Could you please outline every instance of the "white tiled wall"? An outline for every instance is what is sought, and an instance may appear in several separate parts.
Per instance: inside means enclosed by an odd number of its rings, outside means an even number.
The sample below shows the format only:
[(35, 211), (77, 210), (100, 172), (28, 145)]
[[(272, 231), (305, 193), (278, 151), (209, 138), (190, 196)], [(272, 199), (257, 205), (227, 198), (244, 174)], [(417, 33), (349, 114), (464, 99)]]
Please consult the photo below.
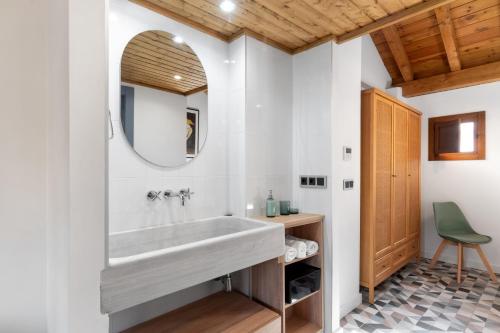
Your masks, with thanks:
[[(330, 332), (338, 328), (341, 315), (358, 305), (361, 300), (359, 291), (359, 208), (360, 124), (361, 54), (361, 43), (359, 39), (340, 45), (327, 43), (293, 56), (293, 163), (294, 167), (293, 174), (294, 200), (302, 211), (325, 214), (324, 232), (325, 236), (325, 330)], [(298, 180), (299, 175), (312, 175), (328, 175), (328, 189), (299, 188)], [(351, 161), (342, 161), (342, 149), (345, 144), (353, 148), (353, 156)], [(348, 191), (342, 191), (342, 181), (347, 178), (354, 179), (355, 189)]]
[(227, 135), (228, 153), (228, 174), (229, 180), (228, 193), (230, 193), (228, 201), (228, 206), (231, 213), (240, 216), (245, 216), (245, 184), (244, 180), (245, 168), (245, 87), (246, 56), (245, 58), (246, 42), (246, 37), (242, 36), (229, 44), (229, 82), (228, 111), (227, 115), (228, 119), (228, 131)]
[(332, 169), (331, 152), (331, 115), (332, 69), (332, 43), (326, 43), (317, 47), (294, 56), (293, 61), (293, 155), (293, 177), (294, 203), (301, 211), (321, 214), (325, 215), (325, 270), (324, 274), (325, 280), (325, 332), (331, 332), (332, 302), (332, 261), (331, 254), (332, 206), (331, 183), (327, 189), (316, 189), (300, 188), (298, 180), (300, 175), (326, 175), (330, 182)]
[(246, 192), (247, 216), (264, 215), (265, 201), (269, 190), (273, 190), (274, 198), (278, 200), (292, 200), (292, 124), (293, 120), (292, 103), (292, 90), (293, 84), (292, 75), (292, 56), (250, 37), (246, 37), (246, 108), (245, 112)]
[[(227, 105), (226, 100), (228, 85), (228, 69), (230, 65), (225, 62), (227, 58), (227, 44), (131, 3), (122, 1), (112, 1), (111, 6), (109, 64), (110, 76), (109, 80), (110, 106), (115, 133), (115, 138), (109, 142), (109, 228), (111, 232), (171, 223), (177, 223), (186, 220), (226, 214), (228, 209), (227, 136)], [(128, 41), (137, 34), (147, 30), (161, 30), (181, 35), (197, 54), (206, 71), (209, 89), (208, 100), (209, 109), (207, 141), (199, 156), (186, 166), (178, 168), (160, 168), (140, 158), (130, 147), (126, 141), (121, 127), (119, 107), (120, 67), (121, 54)], [(189, 186), (195, 193), (183, 208), (177, 198), (151, 202), (146, 199), (146, 193), (150, 190), (162, 190), (171, 189), (175, 191)]]
[[(116, 136), (109, 142), (108, 158), (109, 166), (109, 228), (111, 232), (171, 223), (177, 223), (188, 220), (226, 214), (228, 210), (228, 147), (227, 98), (229, 70), (230, 65), (225, 61), (228, 56), (227, 44), (127, 1), (113, 0), (110, 4), (109, 55), (109, 103)], [(208, 131), (206, 143), (199, 156), (187, 165), (179, 168), (160, 168), (141, 159), (129, 146), (122, 131), (120, 119), (120, 59), (127, 42), (135, 35), (143, 31), (155, 29), (181, 35), (198, 56), (205, 69), (209, 85), (208, 104)], [(205, 283), (114, 314), (110, 316), (110, 332), (117, 332), (220, 290), (222, 285), (218, 282), (209, 281)], [(178, 190), (189, 186), (195, 193), (183, 208), (178, 198), (151, 202), (146, 199), (146, 193), (150, 190)]]

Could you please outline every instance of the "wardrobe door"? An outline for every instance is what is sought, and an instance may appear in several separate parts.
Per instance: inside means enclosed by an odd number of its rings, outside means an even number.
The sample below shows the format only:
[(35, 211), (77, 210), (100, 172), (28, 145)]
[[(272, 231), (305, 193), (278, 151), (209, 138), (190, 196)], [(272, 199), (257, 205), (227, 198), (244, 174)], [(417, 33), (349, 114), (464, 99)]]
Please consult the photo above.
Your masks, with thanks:
[(397, 246), (405, 242), (408, 236), (407, 229), (408, 220), (407, 219), (407, 184), (408, 144), (408, 113), (407, 109), (395, 104), (393, 114), (393, 166), (392, 209), (392, 241), (393, 245)]
[(375, 217), (374, 235), (375, 255), (377, 258), (382, 256), (391, 250), (391, 177), (392, 151), (392, 117), (393, 103), (375, 94), (375, 104), (373, 128), (375, 136), (374, 149), (374, 154), (375, 158), (374, 165), (375, 193)]
[(409, 130), (408, 147), (408, 221), (409, 224), (408, 229), (409, 237), (412, 238), (418, 235), (420, 230), (420, 164), (421, 146), (420, 142), (421, 138), (421, 120), (419, 115), (413, 112), (408, 112), (408, 128)]

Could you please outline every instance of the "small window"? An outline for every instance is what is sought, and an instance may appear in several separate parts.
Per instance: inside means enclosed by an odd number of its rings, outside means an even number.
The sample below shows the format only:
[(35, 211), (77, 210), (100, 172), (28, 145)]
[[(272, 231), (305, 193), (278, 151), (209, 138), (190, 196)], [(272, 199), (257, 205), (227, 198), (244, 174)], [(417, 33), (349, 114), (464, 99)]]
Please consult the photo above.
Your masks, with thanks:
[(481, 160), (485, 159), (485, 112), (479, 112), (453, 115), (441, 117), (429, 118), (429, 161), (442, 160)]

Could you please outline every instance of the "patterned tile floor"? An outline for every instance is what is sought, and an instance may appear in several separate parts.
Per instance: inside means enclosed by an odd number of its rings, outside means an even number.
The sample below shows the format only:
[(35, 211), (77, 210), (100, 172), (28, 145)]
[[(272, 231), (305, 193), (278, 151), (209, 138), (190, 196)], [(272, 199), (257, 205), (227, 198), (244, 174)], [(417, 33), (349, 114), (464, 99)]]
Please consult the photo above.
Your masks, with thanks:
[(500, 284), (492, 283), (485, 271), (474, 269), (465, 269), (462, 273), (463, 282), (459, 285), (456, 281), (456, 265), (439, 262), (434, 269), (429, 269), (429, 260), (424, 259), (418, 264), (409, 264), (376, 288), (376, 300), (374, 305), (370, 305), (367, 301), (367, 290), (363, 290), (363, 303), (340, 321), (344, 332), (369, 332), (373, 333), (390, 332), (468, 332), (500, 333)]

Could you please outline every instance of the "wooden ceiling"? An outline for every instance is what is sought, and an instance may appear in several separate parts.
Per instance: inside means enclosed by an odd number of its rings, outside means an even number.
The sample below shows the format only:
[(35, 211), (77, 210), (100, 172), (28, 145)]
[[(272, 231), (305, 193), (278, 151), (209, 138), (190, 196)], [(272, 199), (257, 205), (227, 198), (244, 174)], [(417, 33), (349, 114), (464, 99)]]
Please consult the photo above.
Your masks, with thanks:
[(393, 80), (393, 85), (402, 87), (404, 96), (413, 96), (500, 80), (500, 0), (231, 0), (237, 5), (233, 13), (225, 13), (218, 7), (222, 0), (128, 0), (228, 42), (244, 34), (251, 36), (291, 54), (300, 52), (330, 40), (342, 43), (362, 35), (370, 34)]
[(404, 95), (408, 97), (500, 80), (500, 0), (458, 0), (446, 5), (418, 15), (371, 34), (373, 40), (393, 81), (393, 85), (402, 86)]
[(381, 27), (402, 19), (409, 15), (415, 15), (453, 0), (374, 0), (232, 0), (236, 6), (235, 10), (229, 14), (224, 12), (218, 7), (223, 0), (129, 0), (138, 4), (179, 21), (225, 41), (230, 41), (244, 33), (251, 35), (291, 54), (296, 53), (330, 40), (345, 41), (370, 32)]
[[(187, 95), (208, 89), (207, 88), (207, 82), (205, 73), (202, 65), (197, 56), (189, 46), (183, 43), (179, 44), (174, 42), (171, 34), (161, 31), (146, 31), (134, 37), (127, 45), (122, 56), (121, 69), (121, 78), (122, 82), (130, 83), (166, 91), (178, 94)], [(177, 75), (181, 76), (180, 81), (173, 78)]]

